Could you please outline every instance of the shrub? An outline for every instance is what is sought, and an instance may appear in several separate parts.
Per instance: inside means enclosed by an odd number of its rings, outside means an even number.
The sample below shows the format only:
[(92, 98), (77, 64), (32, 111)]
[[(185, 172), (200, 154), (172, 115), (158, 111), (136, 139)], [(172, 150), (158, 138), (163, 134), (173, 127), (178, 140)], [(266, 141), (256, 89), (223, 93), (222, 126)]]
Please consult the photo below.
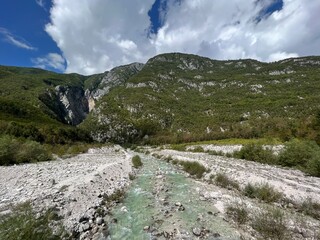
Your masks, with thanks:
[(244, 195), (250, 198), (256, 198), (267, 203), (275, 202), (279, 201), (282, 197), (282, 194), (276, 190), (271, 186), (267, 183), (263, 184), (253, 185), (249, 183), (249, 184), (246, 185), (243, 191)]
[(16, 139), (10, 136), (5, 135), (5, 136), (0, 137), (0, 165), (6, 165), (22, 163), (27, 163), (34, 162), (51, 160), (51, 156), (44, 146), (39, 143), (33, 141), (27, 140), (23, 142)]
[(307, 163), (306, 169), (305, 171), (311, 175), (313, 176), (320, 177), (320, 153), (319, 151), (315, 153)]
[(17, 206), (12, 209), (12, 213), (8, 215), (1, 216), (0, 221), (0, 239), (13, 240), (36, 239), (48, 239), (53, 240), (57, 239), (62, 239), (65, 233), (63, 228), (60, 226), (54, 229), (58, 230), (54, 235), (50, 226), (51, 226), (53, 220), (57, 220), (57, 215), (52, 210), (48, 210), (43, 214), (39, 217), (33, 210), (30, 203), (25, 203)]
[(276, 239), (283, 240), (288, 238), (288, 232), (289, 232), (286, 226), (285, 221), (284, 214), (278, 209), (273, 208), (271, 209), (267, 209), (267, 210), (260, 213), (255, 216), (252, 222), (252, 226), (255, 230), (259, 232), (263, 238), (264, 239)]
[(221, 187), (226, 188), (230, 188), (238, 189), (240, 188), (238, 182), (229, 178), (226, 174), (222, 173), (218, 173), (215, 178), (215, 184)]
[(139, 155), (135, 155), (132, 159), (132, 163), (134, 168), (138, 168), (142, 166), (143, 164)]
[(199, 146), (197, 146), (190, 151), (195, 152), (204, 152), (204, 151), (203, 147)]
[(187, 172), (191, 175), (195, 176), (200, 179), (207, 170), (203, 165), (195, 161), (191, 162), (187, 161), (180, 161), (179, 164), (183, 166), (183, 170)]
[(263, 163), (267, 163), (272, 164), (276, 162), (276, 158), (271, 149), (264, 149), (262, 145), (252, 143), (244, 146), (243, 146), (241, 150), (234, 153), (234, 157), (247, 160), (252, 161)]
[(234, 221), (238, 224), (240, 225), (245, 224), (248, 220), (248, 211), (244, 204), (234, 203), (233, 204), (229, 204), (226, 209), (226, 214)]
[(306, 200), (298, 207), (299, 211), (316, 219), (320, 220), (320, 204), (316, 202), (313, 202), (310, 198)]
[(300, 167), (305, 168), (307, 165), (308, 161), (312, 159), (315, 154), (320, 151), (320, 149), (318, 145), (314, 142), (310, 141), (302, 141), (295, 139), (294, 139), (285, 144), (284, 150), (280, 152), (279, 159), (279, 164), (290, 167)]

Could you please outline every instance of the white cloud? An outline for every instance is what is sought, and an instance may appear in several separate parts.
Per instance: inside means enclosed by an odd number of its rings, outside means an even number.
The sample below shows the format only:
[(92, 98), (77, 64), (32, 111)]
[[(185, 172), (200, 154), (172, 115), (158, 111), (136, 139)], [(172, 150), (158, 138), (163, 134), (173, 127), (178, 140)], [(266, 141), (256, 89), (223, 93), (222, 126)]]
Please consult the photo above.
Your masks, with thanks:
[(62, 0), (54, 0), (54, 4), (51, 10), (51, 23), (46, 26), (46, 30), (57, 43), (67, 61), (67, 72), (76, 72), (87, 74), (101, 72), (116, 66), (136, 61), (143, 62), (156, 54), (167, 52), (181, 52), (197, 54), (217, 59), (253, 58), (264, 61), (272, 61), (284, 58), (291, 57), (320, 54), (320, 21), (318, 21), (318, 15), (320, 11), (320, 0), (309, 0), (307, 4), (302, 0), (284, 0), (283, 10), (262, 18), (259, 14), (275, 0), (233, 0), (223, 1), (201, 0), (184, 0), (177, 4), (177, 0), (167, 0), (168, 4), (167, 12), (161, 11), (160, 16), (164, 24), (157, 33), (148, 37), (148, 30), (151, 24), (147, 14), (155, 0), (116, 0), (80, 0), (76, 1)]
[(34, 67), (45, 69), (50, 69), (50, 68), (61, 71), (61, 72), (65, 70), (65, 60), (60, 54), (54, 53), (50, 53), (43, 57), (39, 57), (31, 60), (34, 64)]
[(36, 50), (36, 48), (34, 47), (25, 40), (20, 37), (14, 35), (6, 29), (0, 27), (0, 34), (3, 35), (4, 39), (4, 40), (13, 45), (17, 47), (22, 48), (28, 50)]

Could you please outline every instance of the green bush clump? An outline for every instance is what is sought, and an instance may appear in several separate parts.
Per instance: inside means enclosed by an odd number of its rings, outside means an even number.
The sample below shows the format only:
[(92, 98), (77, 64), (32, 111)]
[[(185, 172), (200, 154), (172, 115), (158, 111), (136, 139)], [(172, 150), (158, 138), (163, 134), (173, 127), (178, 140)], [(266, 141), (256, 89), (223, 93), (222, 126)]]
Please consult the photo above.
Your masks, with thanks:
[(179, 164), (183, 166), (183, 170), (187, 172), (191, 175), (195, 176), (200, 179), (207, 170), (203, 165), (195, 161), (190, 162), (188, 161), (180, 161)]
[(226, 214), (234, 221), (238, 224), (240, 225), (244, 224), (249, 220), (249, 216), (248, 211), (245, 205), (243, 204), (235, 203), (231, 203), (233, 204), (229, 204), (226, 209)]
[(284, 148), (282, 152), (280, 153), (279, 158), (279, 164), (283, 166), (292, 167), (299, 167), (303, 169), (305, 169), (308, 164), (309, 161), (316, 155), (320, 153), (320, 149), (319, 147), (315, 142), (311, 141), (303, 141), (295, 139), (286, 143)]
[(20, 141), (10, 136), (5, 135), (0, 137), (0, 165), (7, 165), (23, 163), (29, 163), (34, 162), (51, 160), (51, 156), (44, 146), (37, 142), (28, 140)]
[(222, 173), (218, 173), (215, 178), (215, 181), (216, 185), (217, 185), (224, 188), (228, 188), (239, 189), (239, 183), (236, 181), (229, 178), (226, 174)]
[(48, 210), (43, 214), (39, 217), (35, 215), (38, 215), (34, 212), (30, 203), (25, 203), (17, 206), (12, 209), (12, 213), (7, 215), (1, 216), (0, 221), (0, 239), (13, 240), (38, 239), (42, 239), (57, 240), (67, 237), (64, 230), (60, 225), (54, 235), (51, 225), (54, 220), (58, 220), (57, 218), (57, 214), (52, 211), (53, 210)]
[(252, 226), (255, 230), (259, 232), (263, 238), (264, 239), (276, 239), (281, 240), (288, 239), (289, 235), (289, 231), (286, 225), (285, 218), (284, 214), (279, 209), (273, 208), (271, 208), (257, 214), (254, 218), (252, 222)]
[(314, 218), (320, 220), (320, 203), (316, 202), (309, 198), (310, 199), (305, 200), (299, 207), (298, 205), (298, 210), (301, 212)]
[(133, 157), (132, 158), (132, 163), (134, 168), (138, 168), (142, 166), (143, 164), (141, 160), (140, 156), (136, 155)]
[(243, 191), (244, 195), (250, 198), (256, 198), (267, 203), (276, 202), (282, 199), (282, 194), (276, 190), (271, 186), (268, 183), (260, 184), (253, 185), (249, 183), (249, 184), (246, 185)]
[(267, 148), (266, 149), (261, 145), (252, 143), (244, 146), (243, 146), (241, 150), (234, 153), (234, 157), (247, 160), (252, 161), (263, 163), (274, 164), (276, 161), (276, 157), (273, 153), (272, 150)]

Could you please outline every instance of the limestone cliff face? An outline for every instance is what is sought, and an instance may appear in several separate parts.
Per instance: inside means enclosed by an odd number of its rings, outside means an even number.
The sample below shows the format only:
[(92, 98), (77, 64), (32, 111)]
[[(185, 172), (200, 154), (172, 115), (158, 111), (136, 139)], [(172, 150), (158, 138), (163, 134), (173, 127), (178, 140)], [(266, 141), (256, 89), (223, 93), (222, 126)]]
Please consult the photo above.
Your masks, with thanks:
[(139, 72), (143, 68), (144, 64), (140, 63), (133, 63), (131, 64), (117, 67), (105, 73), (105, 74), (101, 79), (101, 81), (97, 88), (90, 92), (90, 97), (96, 100), (98, 100), (105, 95), (109, 93), (112, 88), (119, 86), (123, 84), (131, 77)]
[(86, 117), (89, 111), (89, 103), (84, 91), (83, 88), (78, 87), (60, 86), (60, 85), (55, 87), (54, 91), (48, 91), (38, 98), (50, 109), (52, 115), (59, 120), (65, 123), (72, 125), (77, 125), (81, 123)]

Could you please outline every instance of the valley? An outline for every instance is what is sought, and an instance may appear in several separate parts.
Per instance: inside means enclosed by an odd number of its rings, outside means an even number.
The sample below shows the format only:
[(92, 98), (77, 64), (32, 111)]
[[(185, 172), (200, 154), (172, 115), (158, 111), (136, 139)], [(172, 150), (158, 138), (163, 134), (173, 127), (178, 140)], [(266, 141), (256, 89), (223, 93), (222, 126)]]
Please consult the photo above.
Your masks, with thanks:
[[(69, 158), (34, 164), (0, 167), (1, 190), (0, 195), (0, 207), (2, 214), (9, 212), (11, 204), (30, 201), (36, 212), (50, 208), (60, 217), (54, 221), (57, 228), (60, 221), (68, 233), (72, 233), (72, 239), (260, 239), (275, 236), (267, 230), (261, 229), (255, 224), (263, 214), (280, 213), (281, 218), (272, 215), (263, 224), (273, 225), (282, 239), (318, 239), (320, 226), (319, 209), (312, 209), (314, 215), (301, 207), (305, 202), (316, 203), (320, 196), (320, 178), (307, 176), (298, 170), (287, 169), (249, 161), (213, 155), (206, 153), (183, 152), (161, 147), (155, 148), (145, 147), (137, 149), (138, 153), (115, 145), (98, 149), (90, 149), (88, 153)], [(268, 183), (270, 187), (281, 194), (281, 198), (269, 202), (246, 196), (243, 192), (249, 183), (254, 185)], [(206, 171), (199, 179), (187, 173), (174, 161), (198, 162), (206, 168)], [(216, 179), (219, 174), (225, 174), (231, 182), (237, 182), (238, 185), (222, 185)], [(141, 158), (143, 165), (139, 170), (133, 168), (131, 158), (138, 154)], [(243, 209), (243, 219), (234, 215), (237, 208)], [(240, 148), (230, 146), (209, 146), (227, 150)], [(279, 225), (281, 229), (275, 228)]]
[(136, 63), (117, 67), (103, 73), (86, 76), (75, 74), (60, 74), (39, 69), (0, 66), (0, 239), (91, 239), (95, 240), (130, 239), (320, 239), (320, 105), (320, 58), (314, 56), (281, 60), (277, 62), (265, 63), (250, 59), (220, 61), (194, 55), (178, 53), (168, 53), (153, 57), (144, 64)]

